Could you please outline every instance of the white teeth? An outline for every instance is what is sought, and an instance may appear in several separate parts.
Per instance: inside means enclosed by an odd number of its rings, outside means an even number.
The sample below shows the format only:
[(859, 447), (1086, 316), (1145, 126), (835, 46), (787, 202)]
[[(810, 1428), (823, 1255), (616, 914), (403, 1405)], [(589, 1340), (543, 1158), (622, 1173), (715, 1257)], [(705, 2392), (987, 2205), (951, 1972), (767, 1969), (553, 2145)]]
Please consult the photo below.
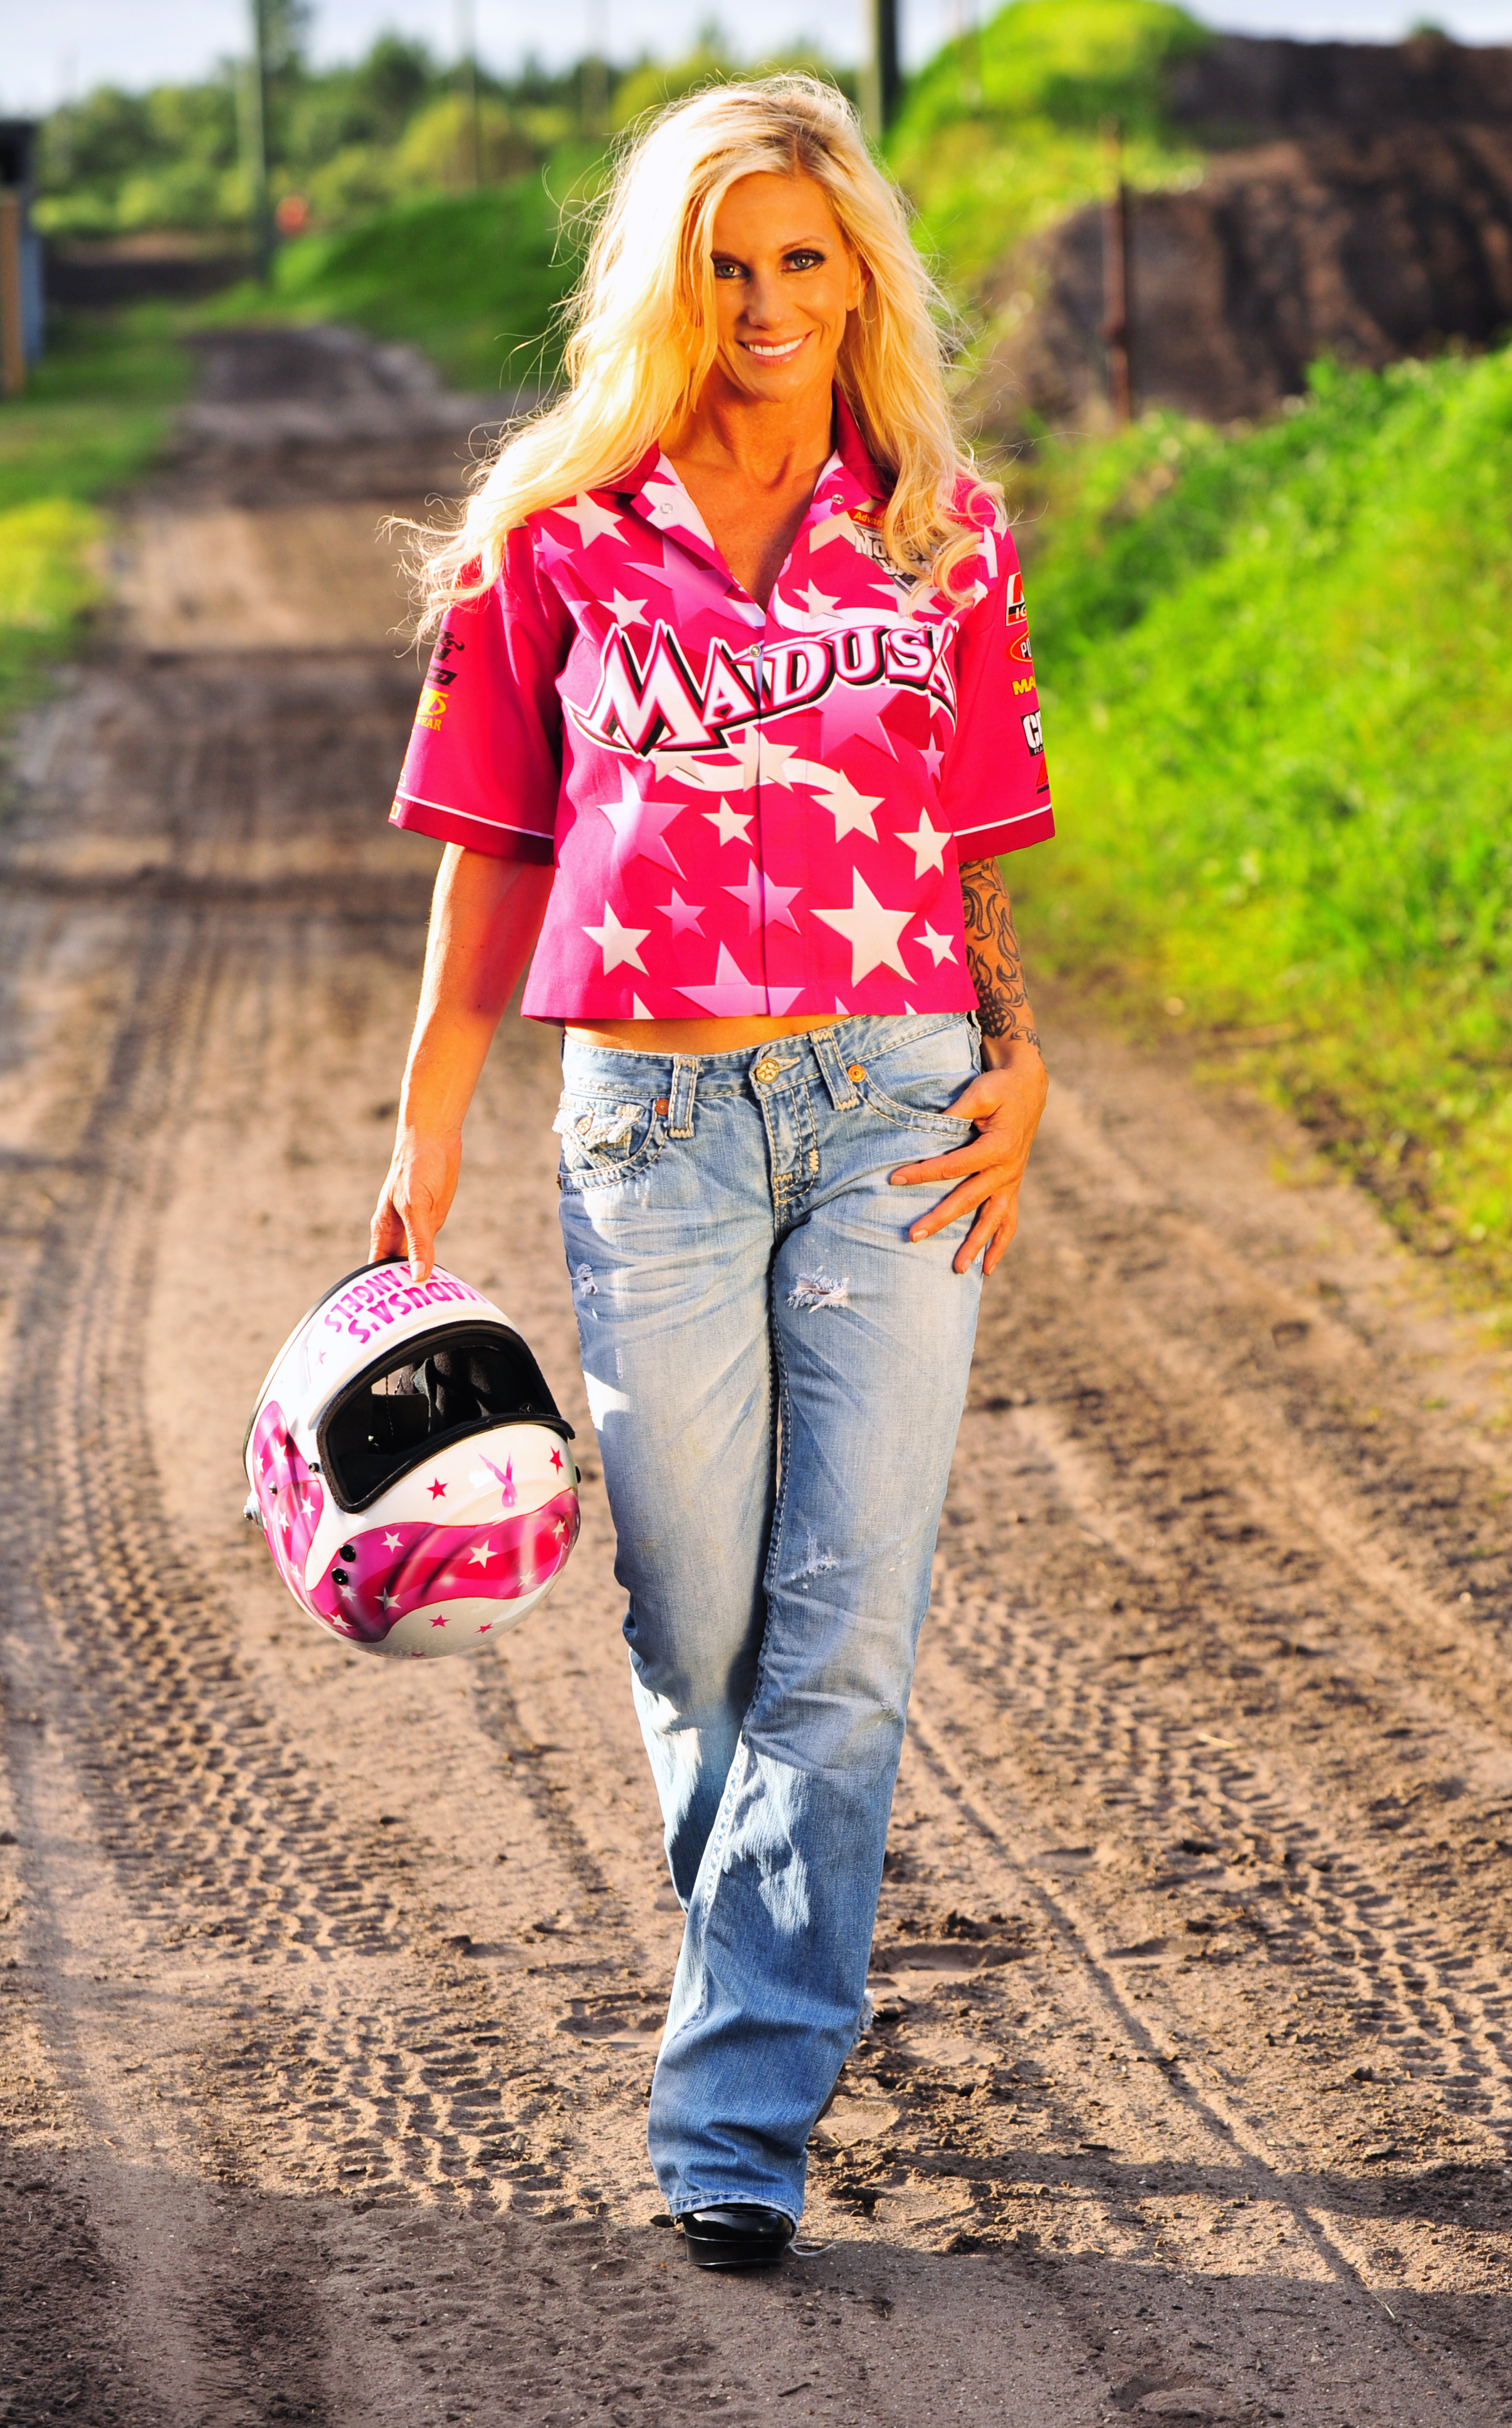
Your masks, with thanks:
[(799, 338), (781, 345), (764, 346), (752, 341), (745, 341), (746, 349), (756, 354), (768, 358), (779, 358), (794, 353), (804, 340)]

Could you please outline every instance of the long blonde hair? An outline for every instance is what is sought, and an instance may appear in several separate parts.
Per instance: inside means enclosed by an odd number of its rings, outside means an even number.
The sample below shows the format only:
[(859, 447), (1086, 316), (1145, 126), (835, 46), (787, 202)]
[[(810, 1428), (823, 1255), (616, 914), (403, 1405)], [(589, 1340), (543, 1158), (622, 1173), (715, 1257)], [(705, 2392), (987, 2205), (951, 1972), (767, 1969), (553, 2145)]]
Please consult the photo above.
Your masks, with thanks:
[(808, 174), (822, 187), (840, 229), (868, 274), (841, 343), (836, 374), (880, 475), (892, 485), (882, 518), (882, 538), (894, 563), (941, 589), (975, 545), (975, 532), (953, 501), (959, 475), (972, 468), (956, 436), (945, 388), (940, 295), (910, 238), (902, 199), (874, 165), (850, 106), (831, 85), (795, 72), (707, 90), (664, 110), (619, 161), (577, 287), (566, 306), (568, 393), (507, 436), (453, 531), (423, 547), (420, 568), (428, 630), (453, 600), (480, 596), (497, 577), (509, 532), (535, 512), (621, 477), (662, 433), (686, 419), (714, 362), (717, 342), (711, 244), (714, 217), (729, 186), (751, 173)]

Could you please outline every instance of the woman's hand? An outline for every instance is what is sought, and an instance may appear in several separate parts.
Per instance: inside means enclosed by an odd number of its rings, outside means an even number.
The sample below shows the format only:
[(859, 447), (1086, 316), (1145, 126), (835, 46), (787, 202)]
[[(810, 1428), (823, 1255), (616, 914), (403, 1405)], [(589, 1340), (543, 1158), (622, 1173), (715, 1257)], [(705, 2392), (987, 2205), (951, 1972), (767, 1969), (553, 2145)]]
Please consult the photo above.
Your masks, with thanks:
[(435, 1239), (452, 1206), (460, 1173), (462, 1140), (460, 1130), (428, 1135), (401, 1126), (396, 1139), (392, 1159), (370, 1222), (369, 1253), (372, 1262), (407, 1254), (413, 1281), (425, 1282), (433, 1271)]
[(987, 1039), (984, 1044), (991, 1064), (967, 1085), (951, 1107), (953, 1113), (976, 1124), (975, 1134), (960, 1149), (895, 1170), (889, 1179), (900, 1186), (956, 1183), (939, 1204), (910, 1227), (910, 1239), (923, 1240), (973, 1208), (978, 1216), (952, 1263), (964, 1274), (981, 1254), (985, 1276), (991, 1274), (1016, 1234), (1020, 1186), (1048, 1094), (1048, 1075), (1037, 1044), (1024, 1040)]

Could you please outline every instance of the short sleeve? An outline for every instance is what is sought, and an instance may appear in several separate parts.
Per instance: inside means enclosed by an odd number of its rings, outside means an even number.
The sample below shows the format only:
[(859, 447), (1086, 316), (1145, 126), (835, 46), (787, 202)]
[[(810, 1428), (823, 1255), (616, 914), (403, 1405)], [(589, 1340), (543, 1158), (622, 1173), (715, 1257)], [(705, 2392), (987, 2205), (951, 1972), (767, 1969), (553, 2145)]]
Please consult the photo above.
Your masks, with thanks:
[(1049, 838), (1054, 829), (1021, 575), (1012, 536), (1004, 530), (991, 535), (997, 561), (996, 578), (958, 627), (955, 658), (956, 718), (954, 734), (940, 771), (940, 799), (954, 832), (960, 861), (995, 857)]
[(551, 863), (561, 772), (561, 706), (558, 683), (571, 639), (570, 619), (557, 594), (540, 581), (528, 530), (511, 533), (501, 575), (487, 593), (448, 609), (432, 653), (390, 818), (393, 825), (495, 856)]

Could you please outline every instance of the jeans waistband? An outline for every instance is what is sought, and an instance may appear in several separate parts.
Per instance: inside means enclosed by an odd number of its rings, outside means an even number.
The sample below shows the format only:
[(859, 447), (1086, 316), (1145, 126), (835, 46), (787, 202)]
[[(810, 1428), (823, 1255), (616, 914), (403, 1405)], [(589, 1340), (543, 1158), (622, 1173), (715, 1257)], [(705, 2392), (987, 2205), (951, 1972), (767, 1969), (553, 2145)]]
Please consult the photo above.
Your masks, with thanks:
[(563, 1077), (583, 1086), (651, 1087), (669, 1099), (669, 1125), (672, 1136), (691, 1135), (693, 1096), (744, 1094), (756, 1066), (765, 1060), (779, 1063), (787, 1079), (796, 1073), (822, 1083), (837, 1109), (847, 1109), (857, 1101), (848, 1067), (879, 1057), (901, 1045), (955, 1029), (973, 1017), (965, 1011), (916, 1015), (863, 1015), (848, 1017), (821, 1027), (715, 1055), (683, 1056), (591, 1044), (564, 1035), (562, 1049)]

